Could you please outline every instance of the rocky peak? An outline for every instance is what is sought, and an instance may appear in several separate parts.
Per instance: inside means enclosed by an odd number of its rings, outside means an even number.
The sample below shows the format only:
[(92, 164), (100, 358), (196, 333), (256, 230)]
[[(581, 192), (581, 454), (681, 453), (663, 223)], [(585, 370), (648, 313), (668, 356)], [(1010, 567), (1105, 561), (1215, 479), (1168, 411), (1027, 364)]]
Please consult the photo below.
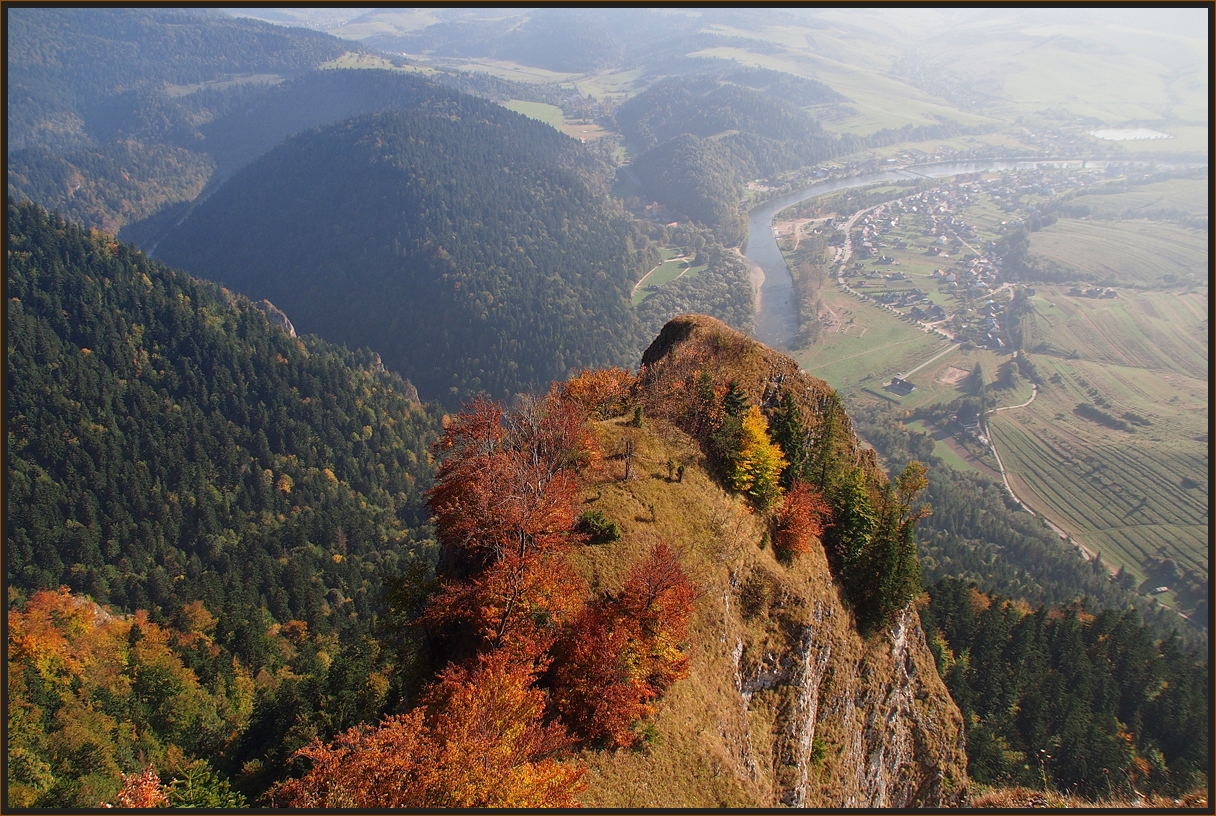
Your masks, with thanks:
[(254, 306), (265, 314), (270, 323), (286, 332), (290, 337), (294, 338), (297, 336), (294, 327), (286, 314), (267, 299), (263, 299), (254, 303)]

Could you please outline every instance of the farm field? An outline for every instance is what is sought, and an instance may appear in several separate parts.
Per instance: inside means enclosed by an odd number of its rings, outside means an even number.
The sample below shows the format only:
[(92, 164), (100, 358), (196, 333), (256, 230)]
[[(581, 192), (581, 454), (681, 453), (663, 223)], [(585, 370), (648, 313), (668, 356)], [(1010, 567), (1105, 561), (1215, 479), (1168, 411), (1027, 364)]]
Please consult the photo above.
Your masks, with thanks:
[[(1092, 550), (1100, 550), (1104, 561), (1113, 568), (1122, 566), (1142, 581), (1150, 558), (1168, 557), (1199, 575), (1207, 576), (1209, 476), (1207, 450), (1207, 380), (1150, 370), (1037, 355), (1033, 361), (1048, 382), (1030, 406), (989, 415), (989, 425), (1016, 493)], [(1106, 412), (1118, 418), (1130, 413), (1152, 424), (1131, 426), (1132, 432), (1107, 427), (1075, 413), (1078, 403), (1107, 401)]]
[(263, 83), (268, 84), (278, 84), (284, 80), (283, 76), (276, 74), (251, 74), (224, 80), (213, 80), (194, 84), (174, 85), (165, 85), (165, 92), (171, 98), (184, 96), (199, 91), (207, 89), (212, 90), (218, 90), (239, 85)]
[(571, 83), (575, 90), (584, 95), (589, 94), (598, 100), (611, 98), (618, 102), (622, 101), (645, 87), (642, 82), (646, 74), (643, 68), (633, 68), (628, 70), (612, 69), (577, 79)]
[(466, 60), (453, 67), (460, 71), (485, 73), (505, 79), (519, 82), (542, 83), (563, 83), (579, 76), (578, 74), (557, 72), (538, 67), (528, 66), (515, 62), (485, 58)]
[(576, 120), (574, 121), (566, 121), (558, 128), (565, 134), (573, 138), (587, 141), (601, 137), (610, 132), (598, 124), (584, 121), (586, 120)]
[(843, 390), (851, 385), (864, 384), (881, 391), (881, 385), (893, 375), (910, 370), (947, 348), (951, 343), (939, 335), (928, 333), (900, 319), (889, 312), (849, 294), (832, 284), (820, 293), (825, 305), (838, 313), (844, 332), (824, 332), (816, 343), (807, 349), (791, 352), (794, 358), (807, 373), (825, 380), (835, 388)]
[(601, 137), (608, 132), (601, 125), (579, 121), (567, 121), (560, 107), (545, 103), (513, 99), (501, 104), (506, 108), (549, 125), (568, 136), (585, 141)]
[(1126, 192), (1111, 194), (1092, 194), (1076, 197), (1071, 203), (1090, 207), (1092, 218), (1099, 219), (1114, 218), (1152, 218), (1157, 214), (1167, 211), (1175, 211), (1193, 217), (1208, 217), (1208, 182), (1206, 178), (1177, 178), (1150, 184), (1129, 187)]
[[(1188, 124), (1176, 124), (1162, 125), (1162, 130), (1175, 137), (1167, 140), (1131, 140), (1118, 142), (1121, 150), (1128, 154), (1128, 158), (1135, 158), (1165, 151), (1190, 154), (1202, 154), (1207, 152), (1211, 147), (1208, 129), (1196, 123)], [(1110, 141), (1101, 141), (1095, 138), (1091, 140), (1096, 145), (1111, 145)]]
[(1070, 287), (1038, 286), (1031, 302), (1033, 310), (1024, 321), (1024, 347), (1032, 352), (1041, 351), (1068, 357), (1074, 355), (1097, 362), (1161, 370), (1206, 380), (1209, 364), (1208, 325), (1208, 304), (1206, 296), (1198, 293), (1179, 294), (1155, 291), (1120, 290), (1115, 299), (1074, 297), (1067, 294)]
[(362, 40), (375, 35), (397, 36), (421, 29), (442, 21), (432, 9), (423, 8), (407, 9), (382, 9), (376, 9), (375, 14), (365, 14), (329, 32), (346, 39)]
[(322, 64), (319, 68), (326, 69), (363, 69), (392, 70), (410, 73), (420, 73), (427, 75), (436, 73), (433, 69), (422, 66), (409, 65), (401, 66), (394, 65), (392, 61), (379, 55), (348, 52), (337, 58)]
[[(1206, 232), (1167, 223), (1140, 221), (1102, 222), (1064, 218), (1030, 236), (1030, 251), (1066, 269), (1076, 270), (1080, 277), (1110, 286), (1119, 285), (1169, 285), (1172, 280), (1197, 284), (1205, 281), (1208, 267), (1208, 237)], [(1080, 200), (1087, 202), (1093, 195)]]

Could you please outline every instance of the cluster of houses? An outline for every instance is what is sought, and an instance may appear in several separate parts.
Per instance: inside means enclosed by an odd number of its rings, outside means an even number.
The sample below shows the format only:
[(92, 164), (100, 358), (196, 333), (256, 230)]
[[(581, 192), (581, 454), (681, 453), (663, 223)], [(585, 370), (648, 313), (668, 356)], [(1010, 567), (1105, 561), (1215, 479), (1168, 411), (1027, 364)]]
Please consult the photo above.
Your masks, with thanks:
[(972, 341), (975, 345), (997, 351), (1005, 350), (1007, 346), (1005, 335), (1004, 314), (1005, 304), (990, 299), (973, 311), (959, 311), (953, 318), (956, 339)]
[(877, 303), (897, 307), (904, 307), (913, 306), (926, 300), (927, 296), (921, 290), (915, 288), (907, 290), (886, 292), (873, 298)]
[(936, 270), (930, 275), (953, 292), (961, 292), (972, 298), (982, 297), (998, 287), (1002, 282), (1000, 269), (986, 257), (970, 257), (960, 270), (950, 271), (942, 269)]
[(1113, 289), (1096, 287), (1083, 290), (1077, 287), (1072, 287), (1069, 292), (1069, 295), (1075, 297), (1103, 298), (1110, 299), (1117, 298), (1117, 292)]
[[(1028, 210), (1021, 200), (1026, 195), (1053, 197), (1058, 188), (1080, 186), (1083, 180), (1057, 170), (1035, 168), (986, 179), (980, 173), (957, 176), (953, 181), (882, 204), (862, 216), (855, 225), (851, 240), (856, 263), (838, 273), (842, 284), (846, 278), (857, 279), (852, 285), (859, 288), (909, 280), (901, 271), (884, 274), (877, 269), (867, 270), (861, 261), (872, 260), (874, 267), (899, 265), (899, 261), (881, 252), (890, 245), (907, 250), (907, 243), (899, 237), (885, 238), (911, 213), (924, 223), (923, 235), (934, 238), (926, 253), (947, 259), (947, 250), (967, 248), (967, 254), (948, 268), (937, 269), (929, 276), (945, 291), (972, 302), (987, 299), (978, 309), (961, 309), (952, 317), (957, 338), (997, 351), (1007, 349), (1004, 303), (991, 299), (1004, 283), (1018, 280), (1003, 277), (998, 263), (986, 254), (993, 246), (979, 247), (976, 231), (957, 214), (964, 208), (977, 202), (981, 194), (987, 193), (1008, 210), (1024, 210), (1032, 216), (1039, 212), (1032, 205)], [(924, 323), (933, 323), (951, 319), (942, 306), (931, 302), (918, 288), (868, 295), (871, 300), (890, 309), (911, 307), (906, 317)], [(1094, 288), (1083, 290), (1075, 287), (1069, 294), (1094, 298), (1116, 298), (1113, 289)], [(1007, 229), (1016, 228), (1023, 220), (1019, 218), (1001, 224)], [(830, 230), (842, 227), (833, 220), (824, 225)]]
[[(874, 257), (877, 249), (886, 248), (887, 244), (881, 240), (881, 236), (885, 235), (898, 224), (898, 217), (892, 218), (886, 217), (889, 204), (881, 207), (863, 216), (852, 242), (854, 254), (861, 259), (869, 259)], [(879, 262), (890, 264), (891, 260), (882, 255)]]
[(928, 307), (923, 309), (919, 306), (913, 306), (909, 312), (909, 316), (916, 320), (924, 322), (937, 322), (945, 320), (948, 316), (943, 307), (935, 303), (931, 303)]

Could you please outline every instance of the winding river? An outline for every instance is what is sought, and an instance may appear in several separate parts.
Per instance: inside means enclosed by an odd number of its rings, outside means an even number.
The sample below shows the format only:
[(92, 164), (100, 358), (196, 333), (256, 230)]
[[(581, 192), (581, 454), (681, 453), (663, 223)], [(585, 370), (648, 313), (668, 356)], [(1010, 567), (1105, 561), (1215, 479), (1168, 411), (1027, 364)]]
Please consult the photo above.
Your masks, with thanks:
[(756, 338), (772, 348), (784, 349), (798, 332), (799, 322), (792, 281), (787, 265), (777, 246), (771, 227), (774, 216), (783, 209), (802, 201), (835, 192), (881, 182), (922, 178), (942, 178), (966, 173), (989, 172), (1045, 166), (1056, 167), (1105, 167), (1109, 162), (1076, 160), (1020, 160), (1013, 159), (975, 162), (949, 162), (915, 165), (819, 183), (799, 191), (767, 201), (750, 211), (748, 238), (743, 247), (743, 255), (763, 271), (763, 280), (756, 297)]

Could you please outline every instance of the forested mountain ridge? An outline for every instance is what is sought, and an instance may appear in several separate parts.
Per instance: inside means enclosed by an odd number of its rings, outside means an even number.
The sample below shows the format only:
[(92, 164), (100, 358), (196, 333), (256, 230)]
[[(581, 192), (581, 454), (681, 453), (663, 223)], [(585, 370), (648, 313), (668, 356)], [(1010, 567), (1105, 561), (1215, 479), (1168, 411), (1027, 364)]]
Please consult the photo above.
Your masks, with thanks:
[(190, 85), (246, 75), (293, 74), (316, 66), (351, 49), (351, 45), (321, 33), (245, 19), (237, 20), (218, 12), (192, 9), (50, 8), (23, 8), (8, 9), (8, 129), (10, 150), (37, 146), (60, 150), (95, 146), (108, 140), (106, 134), (125, 93), (145, 109), (167, 85)]
[[(685, 316), (669, 323), (649, 350), (639, 378), (619, 369), (586, 371), (540, 395), (516, 400), (512, 410), (479, 398), (449, 420), (437, 449), (438, 473), (430, 501), (442, 550), (437, 585), (418, 616), (440, 661), (450, 661), (423, 693), (423, 705), (306, 748), (299, 775), (270, 790), (270, 803), (299, 807), (576, 806), (942, 806), (965, 801), (962, 723), (935, 670), (906, 587), (889, 584), (865, 594), (889, 546), (912, 535), (915, 479), (888, 484), (858, 446), (827, 385), (798, 373), (793, 362), (709, 318)], [(835, 503), (843, 491), (875, 511), (871, 523), (839, 517), (848, 532), (820, 542), (830, 509), (806, 480), (825, 481)], [(807, 428), (816, 430), (810, 462), (796, 453), (812, 440)], [(767, 436), (766, 413), (782, 446)]]
[[(741, 804), (839, 800), (880, 803), (955, 801), (964, 791), (957, 715), (932, 672), (901, 673), (902, 656), (928, 667), (929, 654), (906, 607), (908, 587), (877, 587), (871, 550), (844, 556), (852, 601), (895, 591), (863, 618), (877, 632), (895, 624), (899, 655), (889, 655), (884, 636), (863, 642), (813, 554), (820, 506), (800, 487), (782, 504), (771, 466), (761, 482), (749, 462), (777, 464), (757, 405), (759, 381), (723, 379), (749, 370), (744, 337), (711, 320), (722, 339), (709, 393), (669, 391), (681, 370), (648, 355), (653, 377), (642, 384), (620, 369), (585, 373), (508, 413), (482, 399), (445, 423), (436, 487), (428, 494), (436, 528), (421, 525), (419, 499), (428, 484), (438, 422), (370, 352), (350, 353), (312, 337), (292, 338), (245, 298), (173, 271), (103, 234), (83, 230), (32, 205), (9, 205), (9, 514), (5, 538), (10, 600), (9, 794), (23, 806), (327, 804), (401, 797), (400, 804), (578, 804), (588, 773), (600, 798), (624, 795), (611, 767), (670, 745), (631, 785), (732, 749), (736, 735), (697, 750), (659, 713), (686, 704), (694, 682), (715, 688), (714, 709), (743, 726), (729, 668), (763, 671), (764, 626), (786, 627), (792, 644), (828, 609), (834, 659), (854, 668), (857, 708), (824, 712), (819, 734), (843, 751), (878, 756), (882, 778), (839, 780), (796, 735), (785, 740), (795, 764), (763, 766), (777, 793), (749, 781), (747, 759), (719, 782), (681, 793), (702, 804), (707, 793)], [(730, 618), (746, 647), (717, 646), (718, 607), (695, 606), (706, 579), (736, 591), (721, 556), (729, 551), (753, 577)], [(838, 404), (819, 405), (834, 430), (814, 461), (817, 472), (846, 468), (855, 448)], [(660, 538), (623, 511), (655, 492), (651, 504), (687, 506), (698, 522), (664, 510)], [(820, 678), (786, 666), (772, 699), (814, 695)], [(755, 581), (787, 587), (801, 599), (791, 612), (757, 607)], [(701, 436), (691, 438), (659, 417), (662, 402), (691, 408)], [(909, 722), (863, 734), (861, 714), (872, 706), (909, 715)], [(466, 767), (470, 750), (494, 759), (493, 774), (472, 773), (449, 783), (433, 774)], [(887, 490), (876, 540), (901, 541)], [(805, 444), (788, 405), (776, 414), (787, 444)], [(636, 432), (636, 454), (619, 479), (617, 443)], [(659, 469), (666, 449), (667, 478), (630, 479), (628, 467)], [(383, 741), (409, 737), (419, 750), (381, 754)], [(430, 529), (445, 546), (435, 582)], [(403, 769), (389, 786), (376, 774), (388, 761)], [(861, 490), (882, 490), (870, 459)], [(497, 602), (519, 576), (520, 604)], [(520, 704), (496, 720), (485, 715), (508, 698)], [(762, 552), (772, 537), (787, 565)], [(529, 542), (517, 559), (503, 542)], [(389, 715), (377, 730), (348, 730)]]
[(409, 110), (365, 116), (295, 136), (233, 177), (158, 245), (158, 258), (281, 307), (299, 329), (352, 345), (377, 348), (387, 366), (414, 381), (423, 396), (455, 406), (464, 396), (482, 391), (499, 396), (538, 387), (588, 365), (627, 364), (640, 346), (637, 316), (629, 305), (630, 286), (659, 259), (646, 238), (606, 191), (608, 168), (578, 144), (549, 127), (481, 99), (434, 87), (429, 97)]
[[(189, 645), (144, 655), (158, 665), (182, 661), (162, 690), (205, 687), (229, 724), (206, 724), (207, 739), (191, 743), (168, 716), (170, 697), (142, 709), (125, 692), (109, 697), (60, 697), (55, 676), (9, 665), (23, 692), (11, 691), (10, 752), (10, 793), (20, 786), (22, 803), (64, 807), (92, 806), (118, 789), (118, 770), (131, 771), (138, 751), (156, 762), (207, 760), (254, 796), (282, 771), (282, 762), (315, 732), (331, 733), (398, 704), (418, 666), (399, 635), (377, 635), (386, 592), (411, 570), (424, 575), (433, 546), (422, 500), (430, 481), (429, 447), (440, 429), (437, 411), (409, 400), (406, 385), (367, 351), (353, 353), (310, 336), (291, 338), (242, 297), (168, 269), (106, 235), (87, 232), (33, 206), (10, 204), (8, 216), (7, 429), (5, 569), (11, 604), (63, 585), (120, 611), (143, 614), (149, 625), (180, 632)], [(88, 751), (64, 735), (82, 722), (101, 765), (89, 766)], [(37, 656), (47, 642), (30, 640), (29, 666), (45, 666)], [(35, 605), (49, 613), (60, 603), (43, 599)]]
[[(679, 77), (658, 82), (643, 93), (625, 102), (614, 115), (623, 134), (642, 152), (686, 132), (704, 138), (728, 131), (743, 131), (779, 141), (804, 138), (823, 133), (819, 124), (804, 111), (775, 96), (747, 85), (737, 85), (710, 75), (695, 77)], [(758, 71), (740, 73), (751, 85), (768, 78)], [(819, 84), (809, 80), (802, 80), (805, 85)]]

